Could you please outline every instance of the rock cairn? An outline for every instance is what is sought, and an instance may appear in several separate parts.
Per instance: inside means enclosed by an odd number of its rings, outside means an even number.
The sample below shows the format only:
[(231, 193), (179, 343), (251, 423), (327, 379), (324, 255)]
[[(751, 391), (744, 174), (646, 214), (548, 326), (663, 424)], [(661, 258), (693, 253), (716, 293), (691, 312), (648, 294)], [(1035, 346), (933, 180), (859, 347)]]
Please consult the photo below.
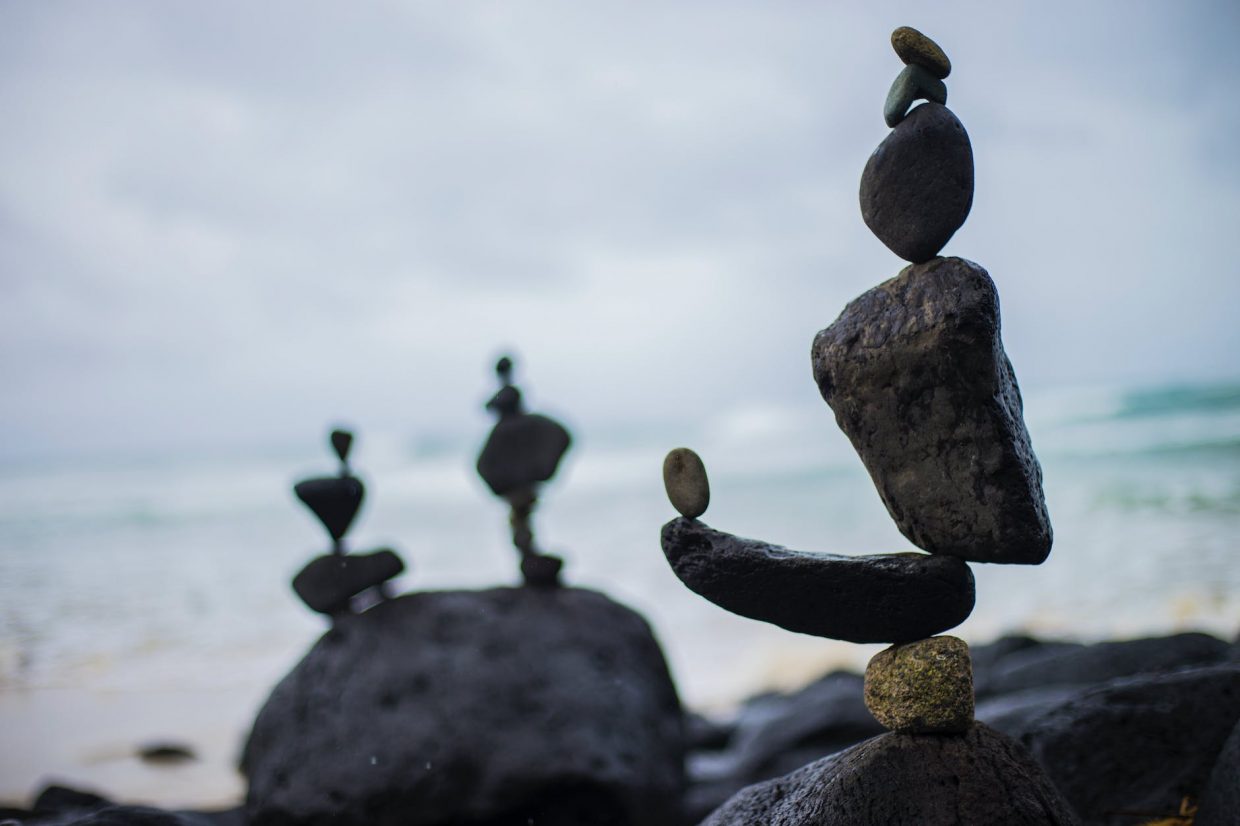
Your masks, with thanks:
[(525, 584), (537, 587), (556, 587), (564, 560), (559, 557), (541, 552), (536, 547), (532, 525), (532, 514), (537, 502), (540, 485), (553, 477), (563, 456), (571, 444), (571, 436), (565, 427), (551, 418), (525, 411), (520, 390), (512, 383), (513, 361), (506, 355), (495, 364), (501, 388), (487, 403), (486, 408), (499, 417), (478, 457), (476, 469), (492, 492), (509, 503), (512, 540), (520, 555), (520, 567)]
[(338, 475), (304, 479), (294, 486), (295, 495), (318, 517), (332, 539), (331, 552), (311, 560), (294, 578), (292, 584), (294, 591), (312, 610), (333, 617), (359, 610), (388, 597), (387, 582), (404, 571), (404, 563), (394, 551), (384, 548), (365, 553), (346, 553), (344, 539), (361, 506), (365, 491), (362, 481), (352, 474), (347, 461), (354, 437), (350, 432), (338, 429), (331, 432), (330, 443), (340, 462)]
[[(832, 792), (846, 799), (869, 781), (842, 790), (872, 754), (904, 749), (912, 766), (927, 761), (922, 785), (913, 777), (908, 790), (932, 796), (946, 794), (937, 780), (940, 737), (960, 738), (955, 748), (964, 763), (988, 763), (988, 770), (1002, 773), (1019, 763), (1020, 771), (1008, 780), (1030, 794), (974, 811), (975, 822), (1062, 822), (1054, 818), (1029, 820), (1019, 808), (1035, 798), (1050, 811), (1062, 805), (1043, 778), (1034, 778), (1031, 760), (1003, 757), (1019, 747), (975, 722), (971, 661), (966, 643), (941, 633), (965, 620), (974, 606), (974, 580), (967, 562), (1038, 564), (1048, 556), (1052, 538), (1039, 469), (1023, 420), (1021, 393), (1001, 342), (998, 292), (984, 269), (964, 259), (938, 257), (938, 253), (968, 216), (974, 190), (970, 141), (961, 123), (945, 105), (950, 61), (937, 43), (905, 26), (892, 33), (892, 46), (906, 65), (888, 94), (883, 116), (892, 130), (869, 158), (861, 180), (860, 203), (865, 223), (885, 245), (912, 265), (849, 303), (836, 321), (817, 335), (812, 346), (813, 373), (821, 394), (862, 459), (890, 515), (907, 538), (926, 552), (850, 557), (803, 553), (713, 530), (700, 522), (710, 498), (702, 459), (685, 447), (671, 451), (664, 465), (665, 488), (681, 516), (662, 527), (662, 548), (676, 575), (692, 590), (728, 610), (802, 633), (861, 643), (893, 643), (865, 669), (865, 706), (884, 728), (913, 741), (868, 741), (866, 754), (822, 765), (809, 797)], [(740, 823), (748, 805), (721, 809), (709, 823)], [(910, 804), (910, 813), (949, 811), (928, 798)], [(766, 807), (770, 802), (762, 791), (748, 800)], [(778, 823), (801, 823), (791, 812)]]

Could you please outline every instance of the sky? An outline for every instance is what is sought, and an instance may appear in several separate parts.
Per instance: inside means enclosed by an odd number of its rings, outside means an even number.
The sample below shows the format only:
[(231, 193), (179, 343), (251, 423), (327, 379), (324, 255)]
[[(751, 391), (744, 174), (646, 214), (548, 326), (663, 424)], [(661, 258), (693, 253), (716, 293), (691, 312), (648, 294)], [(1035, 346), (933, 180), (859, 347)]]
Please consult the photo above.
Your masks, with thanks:
[(943, 251), (984, 265), (1001, 290), (1005, 344), (1026, 391), (1074, 385), (1210, 381), (1238, 376), (1240, 283), (1232, 247), (1240, 211), (1238, 5), (1233, 2), (949, 3), (668, 2), (80, 2), (0, 0), (0, 458), (283, 444), (337, 421), (409, 435), (483, 433), (495, 355), (514, 347), (528, 400), (588, 430), (683, 426), (725, 413), (822, 406), (810, 372), (809, 344), (851, 298), (897, 273), (904, 264), (864, 227), (856, 198), (865, 159), (884, 136), (882, 101), (902, 65), (888, 45), (892, 28), (911, 24), (938, 40), (953, 61), (948, 103), (970, 132), (978, 181), (972, 215)]

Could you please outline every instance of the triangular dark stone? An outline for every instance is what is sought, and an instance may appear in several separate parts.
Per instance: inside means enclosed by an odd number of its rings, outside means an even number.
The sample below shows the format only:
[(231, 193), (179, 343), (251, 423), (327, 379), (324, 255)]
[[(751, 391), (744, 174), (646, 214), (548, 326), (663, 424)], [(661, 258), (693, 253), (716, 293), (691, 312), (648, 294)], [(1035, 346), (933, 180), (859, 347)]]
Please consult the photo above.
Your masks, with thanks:
[(338, 541), (344, 536), (359, 510), (364, 494), (364, 486), (360, 480), (351, 476), (309, 478), (296, 484), (294, 490), (299, 499), (316, 514), (334, 540)]
[(342, 462), (347, 462), (349, 453), (353, 442), (353, 434), (349, 431), (337, 429), (332, 431), (330, 438), (331, 444), (336, 454)]

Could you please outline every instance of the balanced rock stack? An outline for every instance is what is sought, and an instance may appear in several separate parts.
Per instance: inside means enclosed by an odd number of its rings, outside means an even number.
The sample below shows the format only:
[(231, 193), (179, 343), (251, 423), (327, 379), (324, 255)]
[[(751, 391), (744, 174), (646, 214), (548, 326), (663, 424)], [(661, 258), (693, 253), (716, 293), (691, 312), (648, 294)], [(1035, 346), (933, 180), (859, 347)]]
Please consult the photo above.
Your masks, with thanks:
[(563, 456), (571, 444), (571, 436), (565, 427), (551, 418), (525, 411), (520, 390), (511, 381), (513, 361), (505, 355), (497, 363), (495, 368), (502, 387), (485, 406), (499, 417), (478, 457), (476, 469), (493, 493), (509, 503), (512, 540), (521, 557), (521, 570), (525, 584), (537, 587), (556, 587), (563, 561), (558, 557), (540, 552), (536, 547), (531, 521), (540, 485), (553, 477)]
[[(803, 633), (860, 643), (893, 643), (872, 659), (865, 674), (865, 706), (889, 733), (738, 794), (707, 820), (711, 824), (1071, 823), (1071, 811), (1026, 751), (975, 720), (969, 647), (960, 639), (939, 635), (966, 619), (974, 605), (974, 578), (966, 562), (1038, 564), (1048, 556), (1052, 537), (1042, 490), (1041, 471), (1024, 425), (1020, 392), (1001, 343), (998, 292), (984, 269), (968, 261), (936, 256), (970, 212), (973, 189), (972, 153), (965, 129), (945, 105), (950, 62), (937, 44), (912, 28), (893, 32), (892, 45), (906, 65), (889, 93), (884, 117), (892, 130), (866, 163), (860, 191), (863, 218), (880, 241), (913, 265), (851, 302), (835, 322), (816, 336), (812, 349), (813, 373), (822, 395), (862, 459), (900, 532), (925, 552), (849, 557), (802, 553), (716, 531), (698, 521), (710, 499), (702, 460), (684, 447), (671, 452), (664, 464), (665, 487), (681, 516), (662, 527), (662, 548), (676, 575), (692, 590), (730, 611)], [(928, 101), (907, 112), (919, 97)]]
[(347, 554), (343, 540), (359, 511), (365, 492), (364, 484), (349, 470), (348, 457), (354, 437), (349, 431), (333, 430), (330, 436), (331, 445), (340, 461), (339, 475), (302, 480), (293, 487), (296, 495), (318, 518), (331, 536), (333, 543), (332, 551), (311, 561), (293, 578), (293, 589), (312, 610), (334, 617), (387, 597), (385, 584), (404, 570), (404, 563), (394, 551), (385, 548), (362, 554)]

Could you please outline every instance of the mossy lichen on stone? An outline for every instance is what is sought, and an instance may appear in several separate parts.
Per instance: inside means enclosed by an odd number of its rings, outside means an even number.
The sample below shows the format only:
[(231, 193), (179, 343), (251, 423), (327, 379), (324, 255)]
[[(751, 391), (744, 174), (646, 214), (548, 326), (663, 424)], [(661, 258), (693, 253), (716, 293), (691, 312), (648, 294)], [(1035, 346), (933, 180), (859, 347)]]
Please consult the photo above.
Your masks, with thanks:
[(872, 658), (865, 672), (864, 697), (867, 708), (879, 723), (890, 730), (900, 733), (958, 733), (966, 731), (973, 721), (974, 703), (971, 661), (967, 644), (952, 636), (937, 636), (910, 643), (894, 645)]

